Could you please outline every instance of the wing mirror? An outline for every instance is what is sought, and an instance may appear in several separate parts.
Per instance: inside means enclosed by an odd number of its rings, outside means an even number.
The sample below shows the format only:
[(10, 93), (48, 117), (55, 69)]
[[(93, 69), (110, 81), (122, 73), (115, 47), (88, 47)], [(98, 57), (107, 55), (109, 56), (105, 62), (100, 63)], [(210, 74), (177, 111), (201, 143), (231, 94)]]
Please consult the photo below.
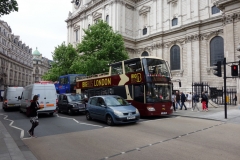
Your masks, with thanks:
[(106, 108), (106, 106), (104, 105), (102, 105), (100, 106)]
[(18, 100), (21, 100), (22, 99), (19, 95), (18, 98)]

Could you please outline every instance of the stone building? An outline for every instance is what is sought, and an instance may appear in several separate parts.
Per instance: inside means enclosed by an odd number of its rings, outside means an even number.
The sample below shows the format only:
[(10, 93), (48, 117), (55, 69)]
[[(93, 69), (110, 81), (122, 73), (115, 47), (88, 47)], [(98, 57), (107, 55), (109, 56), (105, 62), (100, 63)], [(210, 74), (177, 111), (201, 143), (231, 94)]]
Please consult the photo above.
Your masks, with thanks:
[(36, 82), (43, 81), (42, 77), (51, 67), (51, 63), (52, 61), (44, 57), (42, 57), (42, 55), (37, 49), (36, 47), (36, 50), (32, 53), (33, 57), (33, 82)]
[(22, 41), (19, 36), (13, 34), (11, 29), (7, 22), (0, 20), (0, 90), (4, 90), (4, 87), (11, 86), (24, 86), (28, 85), (32, 83), (32, 66), (33, 68), (32, 59), (32, 49), (23, 42)]
[[(168, 61), (172, 73), (173, 79), (180, 79), (182, 83), (182, 91), (186, 90), (191, 91), (191, 86), (193, 82), (207, 82), (212, 86), (223, 86), (223, 78), (213, 75), (213, 64), (226, 57), (228, 62), (237, 61), (238, 52), (236, 48), (240, 41), (240, 0), (72, 0), (72, 12), (70, 12), (66, 21), (68, 30), (67, 35), (68, 42), (74, 45), (81, 42), (84, 33), (82, 29), (85, 29), (96, 22), (96, 20), (101, 19), (105, 20), (111, 26), (124, 37), (126, 48), (130, 57), (148, 56), (148, 55), (160, 57)], [(236, 79), (228, 79), (228, 86), (237, 86)], [(227, 71), (230, 75), (230, 66)]]

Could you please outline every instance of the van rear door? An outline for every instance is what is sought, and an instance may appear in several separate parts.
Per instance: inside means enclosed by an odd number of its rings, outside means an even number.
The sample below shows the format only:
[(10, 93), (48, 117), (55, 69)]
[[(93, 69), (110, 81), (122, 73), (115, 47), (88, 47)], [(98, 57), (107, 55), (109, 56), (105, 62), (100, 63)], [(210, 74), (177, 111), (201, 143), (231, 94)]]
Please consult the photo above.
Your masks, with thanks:
[(45, 110), (55, 110), (56, 108), (56, 103), (57, 95), (56, 90), (54, 85), (45, 85), (44, 88), (45, 95), (44, 99), (45, 105)]

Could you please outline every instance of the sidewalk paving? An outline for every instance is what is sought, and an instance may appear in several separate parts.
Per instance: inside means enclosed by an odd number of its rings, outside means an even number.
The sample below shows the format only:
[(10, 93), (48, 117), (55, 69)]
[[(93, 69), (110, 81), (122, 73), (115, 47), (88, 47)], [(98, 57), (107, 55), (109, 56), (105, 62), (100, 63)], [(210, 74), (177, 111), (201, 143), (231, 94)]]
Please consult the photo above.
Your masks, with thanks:
[(225, 119), (225, 115), (224, 106), (220, 106), (219, 108), (209, 108), (209, 111), (207, 112), (203, 111), (205, 112), (200, 111), (202, 110), (199, 104), (200, 113), (199, 111), (198, 113), (196, 108), (193, 112), (191, 108), (188, 108), (188, 110), (181, 110), (177, 109), (177, 112), (173, 112), (173, 114), (171, 115), (178, 116), (187, 117), (196, 118), (207, 119), (212, 120), (225, 121), (225, 122), (235, 118), (239, 118), (240, 116), (240, 108), (239, 110), (238, 106), (228, 106), (227, 109), (227, 119)]

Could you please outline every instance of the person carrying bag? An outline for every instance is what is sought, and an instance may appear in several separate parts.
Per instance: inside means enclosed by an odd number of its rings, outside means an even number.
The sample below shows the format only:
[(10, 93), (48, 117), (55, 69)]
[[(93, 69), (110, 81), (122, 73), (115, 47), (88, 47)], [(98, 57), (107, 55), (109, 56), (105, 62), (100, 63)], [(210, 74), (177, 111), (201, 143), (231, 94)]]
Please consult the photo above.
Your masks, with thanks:
[(39, 124), (37, 110), (39, 110), (40, 109), (38, 101), (38, 95), (34, 95), (33, 100), (31, 103), (31, 104), (27, 110), (28, 114), (28, 115), (30, 118), (30, 122), (32, 123), (32, 127), (31, 128), (28, 132), (28, 134), (32, 137), (37, 137), (34, 134), (34, 130)]

